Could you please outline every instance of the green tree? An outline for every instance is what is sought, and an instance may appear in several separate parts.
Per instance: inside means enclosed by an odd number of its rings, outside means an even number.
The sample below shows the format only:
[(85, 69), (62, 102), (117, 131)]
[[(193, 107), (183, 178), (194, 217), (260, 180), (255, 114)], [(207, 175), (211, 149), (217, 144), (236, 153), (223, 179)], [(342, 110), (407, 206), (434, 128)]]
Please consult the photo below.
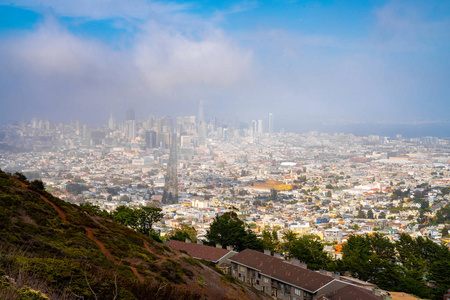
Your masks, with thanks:
[(174, 240), (183, 241), (183, 242), (187, 239), (195, 243), (197, 242), (197, 231), (192, 227), (186, 225), (182, 225), (181, 228), (169, 232), (168, 237), (169, 239)]
[(36, 179), (31, 182), (31, 186), (36, 188), (37, 189), (41, 191), (45, 191), (45, 184), (40, 180)]
[(271, 232), (269, 231), (264, 230), (262, 233), (261, 237), (264, 247), (264, 249), (268, 249), (272, 252), (276, 251), (279, 245), (279, 241), (278, 236), (275, 230)]
[(374, 219), (374, 215), (372, 210), (370, 209), (369, 209), (367, 214), (367, 218), (370, 219)]
[(161, 208), (155, 207), (143, 207), (137, 210), (138, 220), (138, 231), (139, 231), (144, 234), (150, 236), (153, 231), (153, 227), (152, 229), (153, 224), (161, 220), (164, 215)]
[(442, 230), (442, 236), (445, 237), (449, 235), (449, 232), (447, 227), (444, 227)]
[(357, 218), (364, 219), (368, 218), (367, 217), (364, 211), (363, 210), (359, 210), (358, 213)]
[(371, 248), (370, 241), (364, 236), (357, 236), (351, 235), (346, 244), (342, 247), (343, 256), (342, 260), (347, 270), (354, 276), (362, 280), (366, 281), (370, 279), (372, 275), (371, 271), (368, 267), (368, 263), (371, 252)]
[(119, 206), (111, 215), (112, 219), (122, 224), (149, 236), (152, 235), (153, 231), (152, 227), (154, 223), (158, 222), (162, 219), (163, 215), (161, 208), (153, 207), (144, 207), (136, 209), (130, 208), (126, 206)]
[(294, 240), (288, 247), (289, 256), (294, 257), (306, 263), (310, 269), (316, 270), (322, 268), (326, 268), (331, 261), (331, 259), (327, 253), (323, 251), (323, 245), (318, 237), (313, 235), (305, 235), (301, 237)]
[(219, 244), (224, 248), (231, 245), (237, 251), (242, 251), (247, 248), (256, 250), (263, 251), (264, 247), (262, 240), (258, 239), (254, 233), (250, 230), (246, 230), (244, 222), (238, 218), (237, 214), (233, 210), (232, 212), (228, 212), (220, 216), (216, 216), (215, 220), (211, 223), (210, 228), (207, 232), (206, 237), (208, 241), (205, 243), (212, 246)]

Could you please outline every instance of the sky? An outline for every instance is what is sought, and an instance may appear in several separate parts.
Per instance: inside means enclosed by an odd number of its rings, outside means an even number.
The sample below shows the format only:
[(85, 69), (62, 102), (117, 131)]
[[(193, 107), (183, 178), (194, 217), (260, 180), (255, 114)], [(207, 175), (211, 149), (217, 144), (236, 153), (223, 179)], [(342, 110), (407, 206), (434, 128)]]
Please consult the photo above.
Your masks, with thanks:
[(111, 111), (119, 121), (125, 118), (125, 109), (134, 108), (138, 118), (146, 118), (150, 115), (197, 115), (199, 102), (203, 100), (206, 114), (230, 120), (264, 119), (270, 113), (274, 113), (275, 127), (295, 131), (316, 126), (358, 126), (366, 124), (399, 124), (403, 126), (422, 124), (444, 124), (448, 130), (450, 106), (450, 1), (382, 1), (333, 1), (329, 0), (313, 1), (278, 0), (270, 1), (209, 1), (85, 0), (0, 0), (0, 124), (12, 120), (47, 119), (54, 122), (67, 122), (73, 118), (96, 124), (106, 123)]

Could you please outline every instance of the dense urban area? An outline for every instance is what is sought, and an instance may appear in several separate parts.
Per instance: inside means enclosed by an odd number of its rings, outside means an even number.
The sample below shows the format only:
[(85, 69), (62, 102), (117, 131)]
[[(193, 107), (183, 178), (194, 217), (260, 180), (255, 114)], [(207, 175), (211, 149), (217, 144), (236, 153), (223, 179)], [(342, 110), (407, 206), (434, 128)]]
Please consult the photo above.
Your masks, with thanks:
[(331, 261), (343, 258), (342, 248), (352, 236), (371, 237), (398, 243), (407, 236), (433, 242), (438, 246), (450, 247), (448, 224), (450, 218), (450, 140), (431, 137), (403, 138), (400, 134), (393, 138), (373, 135), (365, 136), (338, 133), (332, 134), (313, 132), (298, 134), (273, 131), (274, 116), (270, 114), (263, 120), (255, 120), (250, 123), (225, 124), (213, 119), (206, 121), (202, 115), (173, 118), (152, 116), (144, 120), (136, 120), (134, 111), (128, 109), (125, 122), (117, 122), (111, 113), (108, 124), (94, 128), (76, 121), (65, 124), (33, 119), (29, 123), (12, 122), (0, 129), (0, 166), (3, 171), (23, 174), (30, 180), (42, 180), (46, 190), (53, 195), (71, 203), (97, 207), (108, 214), (123, 208), (160, 207), (162, 215), (152, 227), (163, 241), (181, 229), (186, 230), (189, 241), (203, 243), (219, 242), (225, 247), (226, 241), (212, 241), (211, 225), (222, 216), (239, 219), (247, 229), (264, 241), (269, 251), (287, 255), (280, 245), (291, 238), (307, 237), (322, 244), (323, 250)]

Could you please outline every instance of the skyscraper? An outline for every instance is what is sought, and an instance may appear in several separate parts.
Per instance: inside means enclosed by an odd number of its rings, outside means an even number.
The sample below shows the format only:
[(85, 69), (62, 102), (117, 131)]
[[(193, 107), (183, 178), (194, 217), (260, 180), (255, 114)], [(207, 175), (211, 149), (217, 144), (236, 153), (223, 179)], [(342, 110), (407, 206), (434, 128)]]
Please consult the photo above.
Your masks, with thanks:
[(135, 116), (135, 112), (133, 108), (132, 110), (131, 108), (127, 110), (126, 113), (126, 121), (136, 120)]
[(167, 170), (163, 195), (162, 200), (162, 204), (174, 204), (178, 203), (178, 186), (177, 163), (177, 134), (175, 130), (172, 134), (172, 139), (170, 147), (169, 157), (169, 161), (167, 166)]
[(198, 121), (200, 123), (204, 122), (204, 111), (203, 104), (204, 104), (203, 100), (200, 100), (199, 104)]
[(115, 128), (115, 121), (113, 116), (113, 112), (111, 112), (110, 117), (108, 121), (108, 127), (110, 130), (114, 130)]
[(156, 136), (157, 136), (155, 131), (146, 131), (145, 139), (146, 145), (146, 149), (152, 149), (157, 147), (157, 141)]
[(263, 120), (258, 120), (257, 123), (257, 132), (261, 134), (262, 132), (263, 134)]
[(271, 134), (273, 133), (273, 114), (271, 113), (269, 113), (268, 120), (268, 133)]

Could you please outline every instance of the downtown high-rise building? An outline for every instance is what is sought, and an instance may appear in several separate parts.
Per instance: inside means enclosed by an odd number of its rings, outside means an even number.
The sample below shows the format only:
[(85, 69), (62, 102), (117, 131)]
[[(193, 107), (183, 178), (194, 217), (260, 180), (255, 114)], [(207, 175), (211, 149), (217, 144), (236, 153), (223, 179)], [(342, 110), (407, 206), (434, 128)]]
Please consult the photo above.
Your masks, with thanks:
[(271, 113), (269, 113), (268, 118), (268, 133), (271, 134), (273, 133), (273, 114)]

